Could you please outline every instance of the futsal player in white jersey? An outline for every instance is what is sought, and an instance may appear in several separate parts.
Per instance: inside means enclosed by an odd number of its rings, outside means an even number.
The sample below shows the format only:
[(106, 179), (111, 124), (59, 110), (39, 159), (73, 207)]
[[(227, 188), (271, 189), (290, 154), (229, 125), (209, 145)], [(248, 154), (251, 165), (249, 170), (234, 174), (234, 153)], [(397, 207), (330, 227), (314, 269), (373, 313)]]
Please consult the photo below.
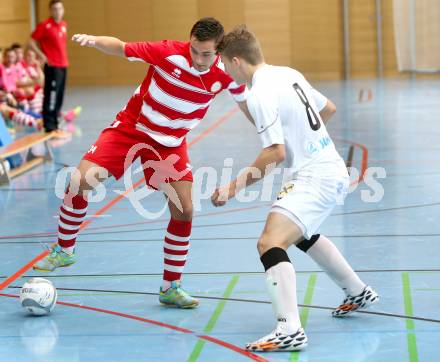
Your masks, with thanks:
[[(332, 312), (334, 317), (342, 317), (378, 301), (378, 294), (359, 278), (332, 242), (324, 236), (316, 233), (322, 223), (329, 215), (339, 200), (343, 200), (349, 187), (349, 177), (345, 165), (327, 132), (325, 123), (336, 110), (334, 104), (311, 86), (300, 72), (288, 67), (273, 66), (265, 63), (261, 48), (255, 36), (244, 26), (239, 26), (225, 36), (218, 48), (227, 71), (238, 84), (247, 84), (250, 91), (247, 98), (247, 105), (264, 148), (253, 164), (230, 183), (217, 189), (211, 198), (214, 206), (222, 206), (244, 188), (264, 177), (274, 165), (285, 161), (292, 172), (291, 178), (283, 187), (271, 209), (257, 247), (266, 272), (268, 290), (277, 319), (275, 331), (260, 339), (246, 345), (247, 349), (257, 351), (288, 351), (301, 350), (307, 346), (307, 337), (301, 325), (297, 306), (295, 270), (286, 252), (288, 246), (295, 245), (310, 256), (332, 279), (347, 294), (341, 305)], [(257, 168), (260, 177), (254, 176)]]

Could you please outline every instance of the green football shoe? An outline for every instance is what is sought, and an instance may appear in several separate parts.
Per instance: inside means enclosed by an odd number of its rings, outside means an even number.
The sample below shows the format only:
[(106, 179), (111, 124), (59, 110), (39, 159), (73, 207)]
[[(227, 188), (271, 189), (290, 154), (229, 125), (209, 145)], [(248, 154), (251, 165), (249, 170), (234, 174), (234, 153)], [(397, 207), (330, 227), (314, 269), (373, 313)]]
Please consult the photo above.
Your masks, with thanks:
[(162, 290), (162, 286), (160, 289), (159, 299), (160, 303), (167, 305), (174, 306), (185, 309), (190, 309), (195, 308), (199, 305), (199, 301), (191, 296), (185, 291), (181, 287), (180, 281), (172, 281), (170, 288), (165, 291)]
[(50, 253), (44, 258), (34, 265), (33, 268), (35, 271), (46, 272), (51, 272), (60, 267), (67, 267), (75, 263), (75, 253), (69, 254), (64, 252), (59, 244), (55, 244), (52, 248)]

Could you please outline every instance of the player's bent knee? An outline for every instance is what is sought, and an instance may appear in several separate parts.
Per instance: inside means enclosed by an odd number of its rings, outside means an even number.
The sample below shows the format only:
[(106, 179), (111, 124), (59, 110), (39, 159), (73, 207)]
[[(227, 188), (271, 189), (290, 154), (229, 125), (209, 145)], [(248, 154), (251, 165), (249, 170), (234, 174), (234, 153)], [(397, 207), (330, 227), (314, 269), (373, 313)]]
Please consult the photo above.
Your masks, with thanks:
[(263, 233), (263, 234), (258, 241), (257, 246), (258, 251), (260, 256), (262, 255), (268, 250), (275, 247), (279, 247), (285, 249), (286, 247), (285, 243), (280, 240), (275, 236), (268, 233)]
[(183, 208), (182, 216), (184, 219), (184, 220), (188, 221), (192, 220), (193, 214), (193, 209), (192, 205), (188, 207)]
[(80, 193), (91, 191), (96, 188), (99, 184), (107, 179), (110, 175), (106, 169), (92, 162), (86, 160), (82, 160), (78, 166), (76, 171), (72, 174), (71, 181), (72, 186), (77, 187)]
[(174, 218), (184, 221), (188, 221), (192, 220), (193, 214), (193, 208), (191, 204), (187, 205), (183, 204), (185, 205), (182, 205), (182, 209), (177, 211), (176, 214), (178, 215), (174, 215)]
[(257, 249), (259, 253), (260, 256), (264, 254), (268, 247), (265, 239), (261, 238), (260, 238), (257, 243)]
[(320, 234), (315, 234), (309, 239), (303, 239), (296, 244), (296, 247), (303, 251), (303, 252), (307, 253), (307, 252), (319, 238), (320, 236)]
[(91, 172), (89, 174), (82, 172), (78, 169), (72, 174), (67, 190), (65, 191), (73, 195), (81, 195), (84, 197), (86, 197), (88, 193), (95, 189), (102, 181), (101, 175), (97, 173)]

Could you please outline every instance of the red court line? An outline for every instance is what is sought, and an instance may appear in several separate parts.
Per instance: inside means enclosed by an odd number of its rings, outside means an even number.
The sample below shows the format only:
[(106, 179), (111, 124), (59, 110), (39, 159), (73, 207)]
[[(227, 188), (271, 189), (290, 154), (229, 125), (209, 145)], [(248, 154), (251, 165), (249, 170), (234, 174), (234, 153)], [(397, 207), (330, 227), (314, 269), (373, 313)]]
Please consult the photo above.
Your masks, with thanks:
[[(253, 209), (261, 208), (266, 207), (271, 204), (271, 202), (260, 205), (255, 205), (247, 207), (237, 208), (226, 210), (209, 212), (201, 214), (195, 215), (194, 214), (193, 219), (199, 218), (219, 215), (245, 211)], [(110, 229), (122, 227), (133, 226), (139, 225), (152, 224), (164, 222), (169, 220), (169, 218), (163, 218), (159, 219), (147, 221), (143, 221), (126, 224), (109, 225), (105, 226), (89, 228), (88, 230), (95, 230)]]
[(7, 286), (18, 278), (28, 270), (36, 263), (50, 253), (49, 252), (48, 250), (47, 250), (40, 254), (13, 274), (0, 284), (0, 290), (2, 290), (7, 287)]
[[(373, 91), (370, 89), (361, 89), (359, 92), (358, 99), (358, 103), (365, 103), (371, 101), (373, 97)], [(366, 94), (367, 98), (364, 102), (364, 93)]]
[(232, 116), (239, 110), (238, 106), (236, 106), (224, 115), (208, 128), (199, 135), (194, 138), (190, 143), (189, 141), (188, 147), (190, 147), (195, 144), (201, 140), (226, 121)]
[[(368, 166), (368, 150), (365, 145), (357, 143), (348, 140), (333, 138), (337, 141), (355, 146), (362, 150), (361, 170), (359, 178), (351, 183), (350, 186), (361, 183), (365, 175), (366, 170)], [(131, 226), (146, 224), (152, 224), (159, 223), (169, 220), (167, 219), (156, 219), (158, 220), (143, 221), (131, 223), (94, 227), (89, 228), (88, 230), (100, 230)], [(225, 214), (259, 208), (265, 207), (272, 203), (266, 203), (263, 205), (257, 205), (248, 207), (222, 211), (216, 211), (204, 214), (196, 215), (195, 214), (194, 219), (204, 217)], [(19, 239), (25, 237), (49, 237), (57, 234), (57, 232), (44, 232), (46, 233), (21, 234), (10, 236), (0, 236), (0, 240), (7, 239)], [(225, 121), (223, 116), (218, 122), (217, 127)], [(124, 196), (120, 195), (110, 202), (116, 203), (112, 201), (117, 200), (118, 201)], [(232, 111), (224, 116), (231, 116), (234, 112), (234, 108)], [(87, 225), (91, 223), (95, 219), (87, 220)], [(135, 185), (141, 184), (140, 179)], [(102, 210), (97, 211), (95, 215), (98, 215), (98, 212)], [(106, 212), (109, 208), (107, 206)], [(209, 133), (208, 130), (204, 131)], [(83, 228), (81, 224), (81, 229)]]
[[(238, 347), (229, 343), (210, 336), (196, 333), (188, 329), (176, 326), (158, 321), (137, 316), (128, 314), (105, 309), (93, 307), (82, 305), (66, 302), (61, 302), (59, 301), (56, 303), (64, 306), (82, 309), (96, 312), (120, 317), (146, 323), (180, 332), (186, 334), (190, 334), (196, 337), (210, 342), (216, 344), (240, 354), (252, 360), (260, 362), (267, 362), (269, 361), (259, 356)], [(16, 295), (0, 293), (0, 296), (12, 298), (20, 298)]]
[(361, 103), (362, 103), (363, 96), (364, 92), (364, 89), (362, 89), (359, 91), (358, 102)]
[[(214, 131), (218, 127), (226, 121), (238, 111), (238, 105), (217, 120), (207, 129), (189, 143), (188, 147), (192, 146)], [(45, 257), (48, 253), (48, 251), (45, 251), (32, 260), (17, 271), (0, 284), (0, 290), (3, 290), (5, 288), (17, 279), (33, 266), (37, 261)], [(125, 191), (123, 194), (119, 195), (113, 199), (106, 205), (97, 211), (94, 215), (98, 216), (104, 213), (123, 198), (126, 195), (144, 182), (143, 177), (133, 185), (131, 189)], [(88, 225), (94, 220), (94, 218), (86, 221), (82, 223), (79, 230), (83, 229)]]
[[(195, 215), (194, 215), (193, 219), (218, 215), (227, 214), (255, 209), (263, 208), (267, 207), (273, 203), (271, 202), (266, 202), (260, 205), (255, 205), (247, 207), (230, 209), (221, 211), (216, 211)], [(123, 224), (119, 224), (88, 228), (88, 230), (105, 230), (118, 228), (132, 226), (144, 225), (151, 224), (155, 224), (168, 221), (169, 217), (160, 219), (145, 221)], [(5, 236), (0, 237), (0, 240), (5, 239), (7, 240), (12, 239), (18, 239), (34, 237), (36, 236), (33, 234), (21, 234), (23, 235)], [(52, 232), (50, 233), (42, 233), (37, 236), (39, 237), (48, 237), (56, 235), (56, 232)]]
[[(272, 204), (272, 202), (266, 202), (261, 205), (255, 205), (247, 207), (230, 209), (228, 210), (216, 211), (199, 214), (193, 216), (193, 219), (218, 215), (227, 214), (261, 208), (267, 207), (267, 206)], [(163, 219), (158, 219), (146, 221), (142, 221), (130, 223), (122, 224), (117, 224), (95, 227), (88, 228), (88, 230), (105, 230), (118, 228), (123, 227), (143, 225), (151, 224), (155, 224), (165, 222), (169, 220), (169, 218), (161, 218)], [(24, 234), (22, 235), (6, 236), (0, 237), (0, 239), (18, 239), (32, 237), (36, 235), (30, 234)], [(51, 236), (56, 235), (56, 231), (42, 235), (38, 235), (41, 237), (47, 237)]]
[[(211, 133), (223, 123), (225, 122), (239, 110), (238, 105), (228, 112), (216, 121), (208, 128), (195, 138), (188, 144), (188, 148), (192, 147), (195, 144), (200, 141), (209, 134)], [(119, 195), (112, 200), (105, 206), (96, 212), (94, 216), (98, 216), (103, 214), (132, 191), (141, 185), (146, 181), (142, 178), (133, 185), (131, 189), (125, 191), (124, 194)], [(91, 223), (94, 219), (93, 218), (86, 221), (81, 224), (80, 230), (84, 228)]]
[(368, 167), (368, 149), (365, 145), (347, 140), (334, 138), (334, 140), (336, 140), (342, 143), (344, 143), (360, 148), (362, 152), (362, 156), (361, 167), (360, 175), (357, 180), (351, 182), (350, 186), (357, 185), (355, 184), (360, 184), (364, 179), (366, 171)]

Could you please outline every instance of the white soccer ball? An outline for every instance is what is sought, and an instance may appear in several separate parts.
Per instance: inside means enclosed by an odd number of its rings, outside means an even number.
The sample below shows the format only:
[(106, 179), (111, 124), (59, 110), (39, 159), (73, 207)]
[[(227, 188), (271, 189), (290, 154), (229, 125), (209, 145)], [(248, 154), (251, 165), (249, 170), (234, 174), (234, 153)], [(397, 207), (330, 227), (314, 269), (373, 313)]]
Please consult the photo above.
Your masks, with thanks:
[(53, 309), (56, 303), (57, 299), (57, 293), (56, 289), (50, 281), (43, 278), (32, 278), (24, 284), (20, 291), (20, 300), (23, 308), (25, 308), (30, 314), (37, 315), (46, 315), (50, 313)]

